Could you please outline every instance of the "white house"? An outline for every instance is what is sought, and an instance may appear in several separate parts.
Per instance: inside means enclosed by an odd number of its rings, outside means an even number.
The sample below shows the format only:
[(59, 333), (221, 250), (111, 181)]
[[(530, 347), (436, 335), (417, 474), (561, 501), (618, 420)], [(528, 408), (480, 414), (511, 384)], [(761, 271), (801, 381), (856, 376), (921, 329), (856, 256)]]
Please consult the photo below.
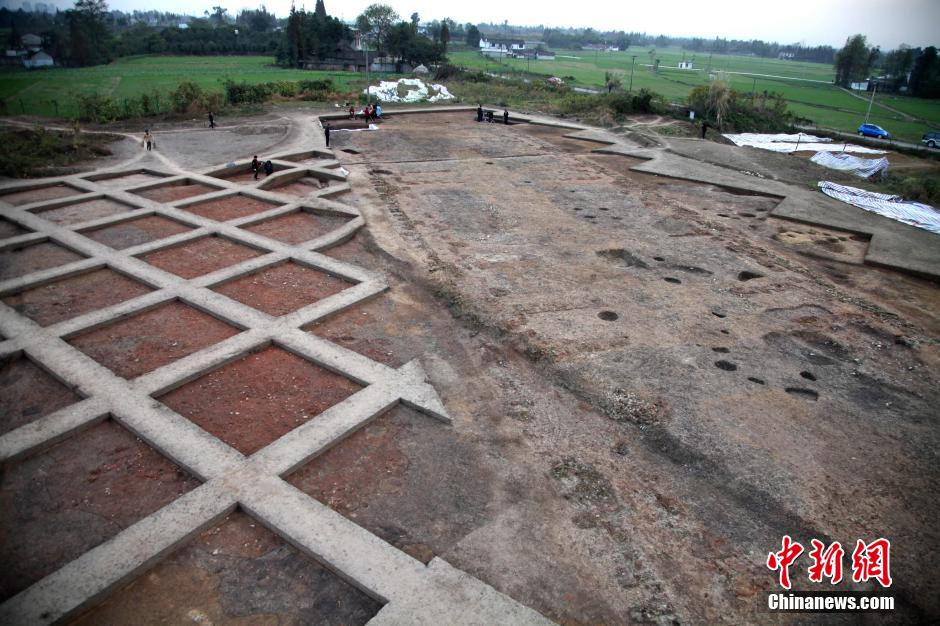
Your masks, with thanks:
[(37, 51), (41, 50), (42, 44), (42, 38), (34, 34), (26, 34), (20, 37), (22, 47), (30, 51)]
[(683, 60), (678, 63), (678, 69), (684, 69), (689, 70), (693, 69), (693, 61), (689, 60)]
[(498, 55), (509, 54), (516, 51), (521, 51), (526, 49), (526, 43), (522, 40), (499, 40), (495, 39), (491, 40), (481, 37), (479, 45), (481, 53), (485, 55)]
[(23, 59), (23, 65), (27, 68), (33, 69), (43, 67), (50, 67), (54, 66), (53, 58), (47, 53), (41, 51), (35, 53), (31, 56)]

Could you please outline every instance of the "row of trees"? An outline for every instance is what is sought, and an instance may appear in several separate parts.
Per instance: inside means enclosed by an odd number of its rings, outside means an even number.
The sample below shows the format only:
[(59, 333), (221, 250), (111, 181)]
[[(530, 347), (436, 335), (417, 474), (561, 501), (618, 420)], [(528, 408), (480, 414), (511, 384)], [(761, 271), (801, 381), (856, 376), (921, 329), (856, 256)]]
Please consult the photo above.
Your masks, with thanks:
[(865, 35), (857, 34), (848, 38), (844, 47), (836, 53), (834, 63), (836, 74), (836, 84), (847, 88), (853, 83), (863, 81), (871, 77), (874, 71), (886, 76), (886, 82), (880, 83), (882, 89), (896, 91), (906, 86), (912, 95), (927, 98), (940, 98), (940, 64), (936, 47), (931, 46), (924, 49), (914, 48), (903, 44), (897, 49), (883, 55), (877, 46), (868, 46)]

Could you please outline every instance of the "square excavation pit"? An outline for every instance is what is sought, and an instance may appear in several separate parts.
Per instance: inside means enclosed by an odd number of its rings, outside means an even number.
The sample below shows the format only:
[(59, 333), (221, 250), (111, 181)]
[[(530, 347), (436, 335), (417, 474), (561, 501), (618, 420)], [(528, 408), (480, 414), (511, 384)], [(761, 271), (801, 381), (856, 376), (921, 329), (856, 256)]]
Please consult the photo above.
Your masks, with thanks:
[(491, 498), (492, 471), (482, 467), (471, 443), (456, 436), (452, 429), (402, 405), (398, 405), (287, 476), (287, 482), (418, 560), (427, 563), (436, 555), (444, 554), (468, 534), (486, 524)]
[(125, 189), (154, 182), (166, 177), (166, 175), (162, 175), (145, 172), (138, 172), (112, 177), (94, 179), (94, 182), (100, 186), (111, 188), (118, 188)]
[(158, 398), (161, 402), (246, 455), (252, 454), (361, 389), (356, 383), (276, 346), (270, 346), (213, 371)]
[(81, 351), (126, 379), (131, 379), (182, 358), (237, 334), (239, 330), (180, 301), (175, 301), (74, 337), (68, 341)]
[(85, 193), (87, 192), (66, 184), (57, 184), (28, 190), (5, 193), (0, 195), (0, 201), (16, 206), (20, 206), (37, 202), (64, 198)]
[(287, 262), (232, 280), (212, 289), (217, 292), (275, 317), (285, 315), (298, 309), (340, 292), (354, 284), (323, 272), (292, 262)]
[(25, 356), (19, 355), (0, 360), (0, 435), (4, 434), (81, 400), (80, 396)]
[(402, 305), (384, 294), (320, 321), (304, 326), (303, 330), (391, 367), (398, 368), (410, 360), (419, 356), (423, 350), (420, 342), (414, 339), (422, 332), (420, 322), (410, 321), (401, 314)]
[(305, 197), (313, 193), (329, 187), (333, 181), (327, 180), (321, 180), (312, 176), (308, 176), (289, 181), (279, 185), (264, 187), (270, 191), (300, 197)]
[(112, 420), (107, 420), (89, 429), (78, 433), (39, 454), (7, 465), (0, 479), (0, 533), (5, 539), (0, 544), (0, 602), (4, 601), (145, 517), (198, 486), (196, 480)]
[(21, 226), (4, 218), (0, 217), (0, 239), (4, 239), (13, 237), (27, 233), (32, 231)]
[(218, 236), (207, 236), (179, 245), (166, 248), (144, 255), (142, 259), (154, 266), (187, 279), (198, 277), (258, 256), (262, 253), (255, 249), (239, 244)]
[(102, 244), (118, 250), (140, 245), (188, 231), (192, 228), (175, 220), (158, 215), (150, 215), (144, 217), (133, 219), (82, 233), (87, 237)]
[(21, 314), (31, 319), (41, 326), (48, 326), (96, 310), (105, 308), (148, 293), (152, 290), (143, 284), (110, 269), (104, 268), (42, 285), (2, 298), (5, 303)]
[(56, 267), (80, 260), (84, 257), (60, 245), (50, 241), (20, 247), (0, 250), (0, 281), (27, 275), (31, 273)]
[(186, 179), (165, 185), (163, 185), (140, 191), (131, 192), (153, 201), (163, 203), (169, 203), (221, 190), (217, 187), (211, 186)]
[(382, 608), (382, 604), (366, 595), (305, 555), (245, 513), (236, 511), (216, 525), (197, 536), (154, 568), (73, 622), (73, 626), (140, 623), (142, 615), (151, 624), (204, 623), (350, 625), (366, 624)]
[(342, 226), (352, 219), (346, 216), (316, 213), (302, 210), (251, 225), (242, 228), (254, 233), (294, 245), (311, 240), (326, 234)]
[(282, 205), (239, 194), (183, 207), (183, 210), (210, 219), (218, 221), (227, 221), (270, 210)]
[(138, 208), (109, 198), (98, 198), (83, 202), (50, 209), (38, 209), (33, 212), (41, 217), (57, 224), (68, 225), (86, 222), (130, 211)]

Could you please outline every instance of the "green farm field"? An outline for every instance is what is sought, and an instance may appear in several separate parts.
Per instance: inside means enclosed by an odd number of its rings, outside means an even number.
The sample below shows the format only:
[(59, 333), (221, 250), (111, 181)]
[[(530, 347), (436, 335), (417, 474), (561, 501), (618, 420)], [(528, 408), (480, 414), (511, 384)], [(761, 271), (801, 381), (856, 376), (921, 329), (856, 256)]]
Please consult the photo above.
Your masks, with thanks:
[[(620, 73), (625, 89), (633, 82), (633, 89), (648, 88), (675, 102), (683, 102), (692, 88), (707, 82), (710, 75), (721, 76), (741, 92), (770, 90), (784, 94), (792, 111), (819, 126), (853, 132), (864, 119), (868, 106), (867, 94), (855, 95), (832, 85), (833, 67), (822, 64), (740, 56), (696, 54), (693, 71), (676, 69), (678, 61), (693, 58), (691, 53), (676, 48), (638, 49), (621, 52), (558, 51), (555, 61), (528, 61), (520, 59), (487, 59), (474, 50), (451, 50), (451, 62), (469, 68), (503, 74), (528, 74), (574, 78), (574, 87), (603, 89), (605, 72)], [(192, 80), (205, 89), (222, 90), (223, 79), (256, 83), (271, 81), (331, 78), (339, 92), (357, 92), (365, 86), (365, 76), (343, 72), (321, 72), (283, 69), (272, 65), (273, 58), (261, 56), (229, 56), (205, 57), (142, 56), (119, 59), (109, 65), (74, 69), (59, 68), (39, 71), (0, 71), (0, 96), (8, 113), (71, 117), (77, 113), (76, 94), (107, 94), (118, 101), (145, 93), (169, 94), (182, 80)], [(926, 130), (940, 128), (940, 102), (896, 96), (876, 95), (870, 120), (886, 128), (899, 139), (917, 142)], [(660, 61), (659, 73), (653, 73), (649, 67), (657, 57)]]
[(121, 58), (107, 65), (84, 68), (60, 68), (32, 71), (0, 71), (0, 98), (5, 102), (7, 113), (71, 117), (77, 113), (76, 94), (99, 94), (113, 97), (120, 105), (121, 99), (156, 92), (164, 95), (170, 93), (184, 80), (193, 81), (204, 89), (223, 92), (222, 82), (229, 78), (237, 82), (259, 83), (271, 81), (294, 81), (330, 78), (338, 91), (351, 91), (364, 88), (365, 78), (356, 74), (345, 72), (325, 72), (283, 69), (273, 66), (273, 58), (262, 56), (144, 56)]
[[(710, 76), (719, 76), (744, 93), (769, 91), (781, 93), (788, 101), (791, 111), (819, 126), (852, 132), (864, 121), (870, 94), (853, 94), (832, 84), (834, 69), (825, 64), (729, 55), (695, 54), (693, 70), (677, 70), (678, 61), (693, 59), (692, 53), (675, 48), (659, 48), (650, 56), (648, 47), (620, 52), (556, 51), (556, 60), (490, 59), (472, 50), (452, 52), (449, 56), (454, 65), (496, 73), (523, 73), (574, 78), (573, 87), (603, 89), (606, 72), (620, 73), (624, 88), (628, 88), (632, 79), (634, 89), (648, 88), (675, 102), (683, 102), (693, 88), (708, 82)], [(925, 131), (940, 127), (940, 102), (900, 96), (875, 95), (870, 121), (886, 128), (898, 139), (918, 142)], [(655, 58), (661, 61), (657, 74), (650, 70)]]

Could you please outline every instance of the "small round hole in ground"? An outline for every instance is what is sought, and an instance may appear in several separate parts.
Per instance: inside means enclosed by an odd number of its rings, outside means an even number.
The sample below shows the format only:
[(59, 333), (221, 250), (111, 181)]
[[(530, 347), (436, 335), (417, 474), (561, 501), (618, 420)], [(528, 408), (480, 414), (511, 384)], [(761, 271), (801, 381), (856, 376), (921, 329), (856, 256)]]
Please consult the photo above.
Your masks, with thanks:
[(610, 209), (606, 207), (599, 207), (599, 210), (602, 211), (607, 211)]
[(659, 262), (663, 262), (665, 259), (662, 257), (657, 256), (652, 258), (655, 260)]
[(740, 212), (737, 214), (743, 217), (756, 217), (756, 215), (752, 213), (748, 212)]
[(818, 392), (810, 389), (794, 387), (785, 388), (786, 393), (814, 401), (818, 401)]
[(488, 161), (484, 163), (488, 165), (492, 165), (495, 164), (491, 161)]
[(712, 350), (717, 353), (721, 353), (725, 354), (730, 353), (730, 349), (726, 347), (713, 347)]
[(729, 361), (723, 360), (719, 360), (714, 363), (715, 367), (725, 371), (737, 371), (737, 365)]
[(764, 385), (765, 381), (759, 378), (753, 377), (748, 377), (747, 380), (751, 382), (753, 382), (757, 384)]
[(721, 329), (720, 332), (727, 335), (731, 333), (729, 331), (725, 329)]
[(711, 314), (719, 318), (723, 318), (727, 317), (727, 313), (724, 310), (720, 309), (712, 309)]
[(581, 207), (574, 207), (573, 210), (576, 211), (581, 211), (584, 209)]
[(622, 217), (618, 216), (611, 216), (611, 219), (614, 220), (619, 221), (623, 219)]
[(597, 314), (598, 318), (605, 321), (613, 321), (618, 320), (619, 316), (615, 311), (604, 310)]
[(663, 280), (670, 283), (677, 284), (681, 284), (681, 280), (678, 279), (673, 277), (664, 277)]
[(802, 371), (801, 373), (800, 371), (800, 376), (805, 379), (812, 381), (816, 381), (818, 379), (815, 375), (808, 371)]
[(584, 215), (583, 217), (586, 219), (596, 219), (596, 216), (592, 215)]
[(738, 280), (743, 282), (750, 280), (764, 277), (764, 275), (756, 272), (748, 271), (741, 271), (738, 275)]
[(724, 218), (731, 217), (728, 214), (720, 213), (716, 214), (721, 217), (726, 217)]

